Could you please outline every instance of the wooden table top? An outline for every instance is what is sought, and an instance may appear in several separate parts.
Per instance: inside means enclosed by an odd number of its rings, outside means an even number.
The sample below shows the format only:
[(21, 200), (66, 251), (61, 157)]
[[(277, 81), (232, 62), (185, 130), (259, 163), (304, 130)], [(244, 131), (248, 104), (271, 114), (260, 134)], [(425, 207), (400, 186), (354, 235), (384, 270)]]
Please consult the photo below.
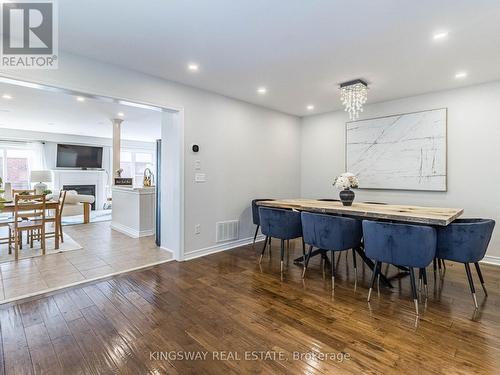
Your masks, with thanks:
[(343, 206), (341, 202), (331, 201), (322, 201), (310, 199), (281, 199), (283, 200), (265, 201), (258, 201), (257, 205), (270, 207), (295, 209), (301, 211), (305, 211), (334, 214), (342, 214), (366, 218), (394, 220), (402, 222), (446, 226), (463, 214), (464, 209), (458, 208), (444, 208), (402, 205), (363, 203), (354, 202), (351, 206)]
[[(13, 212), (15, 207), (15, 203), (13, 201), (11, 202), (4, 202), (3, 204), (3, 208), (0, 208), (0, 212)], [(46, 209), (56, 209), (58, 206), (59, 202), (56, 200), (52, 200), (50, 201), (46, 201)], [(25, 205), (30, 207), (38, 203), (30, 203)]]

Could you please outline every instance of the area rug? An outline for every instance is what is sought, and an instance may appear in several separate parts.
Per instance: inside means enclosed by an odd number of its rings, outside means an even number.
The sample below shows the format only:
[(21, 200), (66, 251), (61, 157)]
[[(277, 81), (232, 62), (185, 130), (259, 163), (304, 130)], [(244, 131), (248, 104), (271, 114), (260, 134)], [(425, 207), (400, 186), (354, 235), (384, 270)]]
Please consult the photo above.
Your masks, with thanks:
[[(59, 249), (55, 251), (55, 238), (50, 238), (46, 239), (46, 254), (52, 254), (82, 249), (82, 246), (79, 244), (68, 235), (63, 232), (64, 238), (64, 243), (60, 243)], [(23, 245), (23, 249), (19, 251), (19, 259), (33, 258), (34, 257), (42, 256), (42, 252), (38, 241), (33, 242), (35, 247), (31, 248), (25, 242)], [(12, 250), (12, 254), (8, 254), (8, 245), (3, 243), (0, 247), (0, 263), (15, 261), (14, 250)], [(3, 232), (1, 236), (3, 237)]]
[[(112, 219), (112, 210), (97, 210), (90, 212), (90, 222), (92, 223), (96, 222), (111, 221)], [(77, 215), (73, 216), (62, 216), (62, 225), (74, 225), (83, 223), (83, 215)]]

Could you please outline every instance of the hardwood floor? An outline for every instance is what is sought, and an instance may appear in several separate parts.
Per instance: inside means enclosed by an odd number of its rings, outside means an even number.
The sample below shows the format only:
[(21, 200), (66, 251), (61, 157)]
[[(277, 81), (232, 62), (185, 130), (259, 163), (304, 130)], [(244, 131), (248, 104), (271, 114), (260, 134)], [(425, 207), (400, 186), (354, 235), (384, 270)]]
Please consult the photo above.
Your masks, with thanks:
[[(430, 294), (419, 321), (416, 321), (407, 277), (395, 281), (393, 290), (381, 288), (379, 297), (375, 291), (370, 306), (366, 300), (370, 271), (359, 269), (357, 289), (354, 290), (353, 271), (344, 254), (340, 257), (335, 293), (331, 294), (329, 273), (323, 280), (318, 258), (312, 260), (305, 280), (300, 279), (301, 267), (290, 262), (284, 282), (279, 278), (279, 249), (274, 248), (271, 260), (266, 255), (260, 268), (257, 262), (258, 247), (247, 246), (182, 263), (172, 262), (4, 306), (0, 311), (1, 342), (0, 351), (0, 374), (137, 374), (310, 373), (413, 373), (480, 374), (497, 373), (500, 366), (500, 310), (499, 269), (492, 266), (482, 266), (490, 296), (485, 299), (476, 276), (480, 309), (475, 315), (463, 265), (449, 263), (442, 283), (429, 274)], [(189, 355), (201, 356), (193, 360), (182, 358)], [(397, 269), (390, 267), (389, 275), (395, 274)], [(299, 254), (298, 244), (293, 253)]]

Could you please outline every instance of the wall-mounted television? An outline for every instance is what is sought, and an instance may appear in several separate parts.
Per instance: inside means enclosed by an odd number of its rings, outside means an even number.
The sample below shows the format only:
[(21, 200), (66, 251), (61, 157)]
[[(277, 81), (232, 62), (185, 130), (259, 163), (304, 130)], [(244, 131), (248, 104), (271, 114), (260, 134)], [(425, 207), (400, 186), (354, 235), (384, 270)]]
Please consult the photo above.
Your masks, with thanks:
[(102, 163), (103, 147), (62, 144), (57, 144), (57, 157), (56, 168), (61, 168), (95, 169), (102, 169)]

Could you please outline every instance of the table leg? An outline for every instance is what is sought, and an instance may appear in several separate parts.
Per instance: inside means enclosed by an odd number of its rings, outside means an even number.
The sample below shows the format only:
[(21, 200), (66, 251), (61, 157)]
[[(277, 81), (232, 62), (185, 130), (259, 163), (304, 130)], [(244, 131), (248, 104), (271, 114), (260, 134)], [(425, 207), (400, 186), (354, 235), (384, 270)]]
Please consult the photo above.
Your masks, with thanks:
[(90, 216), (91, 204), (89, 203), (83, 203), (84, 215), (84, 224), (88, 224), (90, 221)]
[[(369, 268), (373, 271), (375, 267), (375, 265), (372, 260), (368, 258), (361, 247), (357, 247), (359, 248), (355, 248), (355, 250), (362, 259), (363, 260), (365, 264), (367, 264)], [(380, 279), (387, 287), (392, 288), (394, 288), (393, 287), (389, 280), (381, 273), (380, 274)]]

